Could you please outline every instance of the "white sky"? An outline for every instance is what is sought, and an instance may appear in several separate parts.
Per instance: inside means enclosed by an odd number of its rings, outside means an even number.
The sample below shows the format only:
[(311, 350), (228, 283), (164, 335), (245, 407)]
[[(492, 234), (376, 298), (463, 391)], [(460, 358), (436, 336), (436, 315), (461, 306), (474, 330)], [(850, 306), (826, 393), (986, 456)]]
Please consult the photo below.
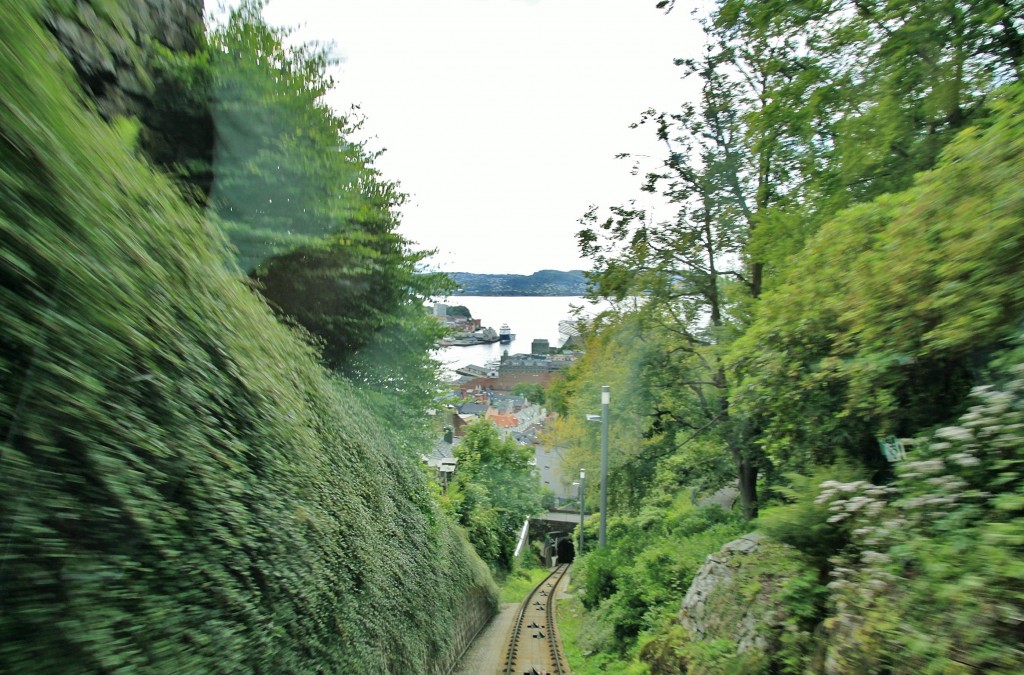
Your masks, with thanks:
[(648, 153), (659, 162), (663, 154), (650, 128), (628, 129), (644, 109), (673, 110), (696, 95), (692, 84), (684, 84), (672, 58), (698, 55), (702, 34), (683, 4), (667, 16), (651, 0), (271, 0), (264, 13), (270, 24), (297, 27), (297, 38), (335, 43), (335, 53), (343, 59), (329, 103), (339, 111), (360, 103), (372, 147), (388, 149), (377, 163), (386, 178), (399, 181), (412, 200), (403, 210), (402, 232), (422, 248), (439, 249), (432, 266), (443, 271), (528, 274), (541, 269), (588, 269), (590, 264), (579, 258), (574, 235), (580, 218), (591, 203), (606, 207), (639, 197), (640, 177), (630, 176), (630, 160), (615, 160), (617, 152)]

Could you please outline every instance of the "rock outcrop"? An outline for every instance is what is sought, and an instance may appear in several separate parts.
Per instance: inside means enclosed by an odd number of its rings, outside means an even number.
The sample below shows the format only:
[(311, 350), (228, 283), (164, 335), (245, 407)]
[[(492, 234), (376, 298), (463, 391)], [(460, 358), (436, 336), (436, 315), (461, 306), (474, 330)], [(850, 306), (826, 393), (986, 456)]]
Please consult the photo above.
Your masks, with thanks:
[(95, 0), (79, 0), (75, 2), (48, 0), (47, 25), (57, 38), (76, 71), (82, 84), (95, 101), (100, 112), (106, 118), (127, 115), (141, 117), (152, 94), (153, 84), (146, 67), (147, 40), (153, 40), (174, 51), (194, 53), (203, 29), (203, 0), (125, 0), (114, 3)]
[(765, 629), (777, 624), (777, 609), (764, 603), (777, 585), (754, 570), (758, 558), (763, 557), (764, 536), (754, 533), (728, 543), (718, 553), (710, 555), (695, 577), (683, 601), (679, 617), (680, 623), (695, 640), (726, 638), (736, 643), (739, 652), (755, 649), (763, 651), (769, 646)]
[[(719, 648), (735, 649), (736, 658), (750, 668), (768, 667), (777, 661), (780, 650), (793, 648), (785, 644), (805, 630), (801, 618), (791, 614), (793, 608), (813, 604), (813, 590), (808, 597), (804, 591), (813, 586), (814, 573), (800, 554), (791, 547), (755, 533), (744, 536), (725, 545), (716, 553), (709, 556), (694, 578), (682, 604), (678, 619), (687, 641), (714, 644)], [(690, 664), (691, 668), (685, 672), (706, 672), (697, 664)]]
[[(214, 139), (213, 121), (200, 93), (196, 106), (181, 105), (183, 93), (154, 70), (154, 48), (156, 44), (176, 53), (193, 54), (200, 48), (204, 27), (203, 18), (204, 0), (44, 0), (46, 25), (55, 36), (75, 70), (84, 91), (104, 118), (135, 117), (143, 123), (140, 146), (155, 163), (168, 168), (189, 163), (209, 163), (212, 158)], [(196, 186), (208, 193), (208, 179), (198, 178)]]

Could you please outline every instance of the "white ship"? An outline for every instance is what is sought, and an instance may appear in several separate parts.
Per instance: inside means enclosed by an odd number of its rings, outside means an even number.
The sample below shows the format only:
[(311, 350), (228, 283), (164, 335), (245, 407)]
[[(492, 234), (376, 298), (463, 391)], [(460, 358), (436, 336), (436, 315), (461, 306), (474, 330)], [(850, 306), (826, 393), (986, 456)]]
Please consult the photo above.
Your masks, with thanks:
[(467, 332), (462, 332), (443, 338), (438, 344), (443, 347), (452, 346), (472, 346), (482, 344), (494, 343), (499, 341), (499, 336), (492, 328), (488, 327), (471, 333)]
[(581, 336), (577, 321), (569, 319), (559, 321), (558, 328), (560, 334), (566, 338)]

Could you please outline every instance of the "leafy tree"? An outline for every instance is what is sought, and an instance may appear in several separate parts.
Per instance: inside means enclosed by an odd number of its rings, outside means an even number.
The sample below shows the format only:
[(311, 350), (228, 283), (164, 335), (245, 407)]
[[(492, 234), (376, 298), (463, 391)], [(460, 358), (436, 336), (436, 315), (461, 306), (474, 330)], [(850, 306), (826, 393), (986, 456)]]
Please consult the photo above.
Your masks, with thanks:
[(513, 394), (526, 398), (531, 403), (537, 405), (544, 405), (545, 401), (545, 394), (544, 387), (536, 383), (522, 382), (514, 385), (511, 390)]
[[(648, 331), (675, 337), (664, 352), (665, 396), (673, 405), (658, 405), (664, 419), (717, 434), (733, 456), (747, 513), (756, 514), (756, 477), (774, 469), (760, 452), (761, 417), (729, 405), (735, 382), (722, 360), (722, 351), (759, 314), (758, 299), (820, 227), (848, 205), (867, 202), (884, 192), (908, 188), (916, 172), (929, 168), (958, 130), (979, 118), (996, 84), (1020, 78), (1020, 8), (1009, 2), (979, 2), (965, 6), (916, 2), (754, 3), (743, 0), (723, 0), (704, 23), (709, 45), (701, 59), (679, 62), (704, 85), (701, 103), (671, 114), (648, 111), (640, 123), (652, 125), (668, 150), (663, 170), (649, 173), (642, 190), (662, 195), (673, 209), (672, 217), (660, 221), (633, 205), (615, 207), (603, 223), (594, 209), (584, 217), (585, 228), (578, 235), (582, 251), (595, 261), (591, 292), (610, 299), (642, 294)], [(955, 368), (937, 389), (963, 393)]]
[(962, 404), (970, 386), (994, 355), (1010, 346), (1024, 303), (1015, 268), (1024, 253), (1024, 225), (1016, 176), (1024, 169), (1020, 118), (1024, 110), (1024, 89), (1016, 84), (992, 100), (993, 114), (979, 126), (963, 132), (948, 146), (935, 170), (920, 174), (912, 188), (845, 211), (821, 230), (795, 262), (781, 284), (763, 301), (758, 320), (732, 351), (742, 379), (733, 403), (761, 421), (764, 445), (776, 464), (802, 469), (810, 463), (829, 462), (837, 450), (847, 449), (869, 463), (880, 461), (875, 436), (908, 434), (950, 418)]
[[(680, 64), (703, 85), (700, 104), (673, 112), (648, 111), (641, 119), (667, 146), (663, 166), (647, 174), (642, 190), (662, 197), (671, 209), (667, 218), (631, 203), (586, 213), (578, 240), (592, 261), (591, 294), (635, 306), (598, 324), (586, 358), (549, 391), (554, 406), (565, 418), (555, 430), (587, 447), (575, 418), (593, 384), (593, 373), (629, 370), (639, 393), (625, 466), (648, 487), (628, 500), (631, 513), (663, 514), (665, 493), (703, 483), (731, 458), (748, 516), (757, 512), (757, 478), (796, 503), (770, 511), (765, 528), (803, 548), (825, 572), (832, 554), (863, 537), (853, 529), (836, 532), (824, 507), (805, 498), (839, 457), (851, 457), (848, 471), (890, 481), (893, 470), (878, 451), (878, 435), (907, 436), (950, 420), (965, 408), (967, 392), (998, 362), (1015, 356), (1024, 300), (1016, 268), (1024, 257), (1020, 197), (1022, 36), (1024, 8), (1018, 0), (980, 0), (971, 3), (855, 0), (830, 2), (721, 0), (704, 23), (709, 45), (702, 57)], [(997, 502), (1007, 512), (991, 516), (991, 558), (1005, 561), (1015, 540), (1011, 524), (1020, 501), (1003, 493), (1015, 461), (1004, 444), (998, 464), (1006, 473), (973, 484), (972, 502), (933, 530), (896, 534), (886, 559), (860, 560), (854, 547), (844, 559), (851, 585), (833, 587), (836, 657), (848, 670), (901, 670), (889, 655), (911, 653), (914, 671), (954, 670), (962, 664), (1003, 673), (1013, 654), (1001, 617), (1014, 616), (1018, 608), (993, 596), (965, 599), (976, 578), (1015, 599), (1016, 577), (972, 561), (962, 577), (953, 563), (982, 533), (974, 519)], [(587, 583), (592, 620), (628, 634), (642, 624), (646, 608), (619, 573), (621, 564), (606, 551), (594, 556)], [(822, 581), (811, 571), (796, 581), (800, 635), (810, 635), (821, 614)], [(947, 504), (942, 481), (955, 471), (931, 472), (907, 494), (926, 525), (929, 504)], [(769, 660), (784, 671), (804, 667), (811, 652), (791, 641)], [(654, 647), (659, 663), (679, 665), (678, 640), (666, 639)], [(612, 348), (628, 324), (635, 339), (629, 359)], [(923, 610), (934, 595), (950, 602), (938, 619)], [(612, 494), (624, 492), (627, 474), (613, 471)], [(892, 583), (910, 565), (904, 589)], [(969, 606), (963, 618), (956, 615), (956, 598)], [(907, 618), (907, 636), (891, 630)], [(639, 521), (615, 536), (628, 539)], [(855, 644), (871, 644), (861, 659)], [(868, 502), (846, 501), (853, 512)]]
[(279, 314), (302, 327), (318, 341), (327, 364), (353, 380), (392, 394), (416, 393), (408, 405), (422, 406), (436, 391), (436, 367), (422, 356), (441, 335), (440, 326), (419, 316), (423, 300), (453, 288), (445, 275), (417, 273), (426, 252), (413, 251), (409, 241), (398, 233), (399, 210), (406, 197), (395, 182), (384, 179), (373, 165), (377, 155), (350, 139), (361, 123), (333, 112), (322, 99), (334, 83), (326, 71), (332, 61), (318, 44), (284, 47), (286, 32), (267, 25), (260, 14), (262, 2), (248, 1), (230, 12), (225, 23), (211, 32), (212, 105), (218, 131), (211, 204), (237, 250), (239, 265), (254, 278), (255, 286)]
[(619, 317), (604, 316), (605, 326), (601, 333), (588, 339), (585, 354), (561, 379), (554, 382), (550, 389), (557, 405), (562, 406), (559, 416), (549, 427), (546, 442), (564, 449), (563, 465), (585, 468), (588, 476), (586, 502), (592, 505), (597, 504), (600, 469), (601, 425), (590, 422), (586, 418), (601, 411), (600, 392), (603, 385), (610, 386), (611, 396), (609, 435), (609, 510), (613, 513), (636, 509), (649, 490), (659, 457), (657, 449), (664, 440), (660, 435), (648, 435), (654, 420), (651, 416), (651, 393), (643, 375), (653, 347), (639, 332), (637, 319), (629, 314)]
[(469, 319), (473, 318), (470, 311), (466, 306), (460, 305), (456, 306), (448, 307), (447, 312), (448, 316), (460, 316)]
[(324, 50), (314, 45), (284, 46), (286, 31), (268, 26), (261, 16), (263, 2), (248, 0), (229, 12), (226, 21), (208, 34), (212, 74), (210, 102), (217, 129), (212, 205), (238, 252), (239, 267), (249, 273), (272, 256), (292, 250), (337, 230), (346, 218), (359, 213), (365, 205), (359, 185), (366, 172), (368, 159), (361, 147), (345, 140), (356, 129), (346, 118), (336, 116), (321, 99), (334, 83), (326, 73), (330, 62)]
[[(416, 265), (426, 254), (410, 254), (399, 235), (386, 235), (392, 241), (389, 249), (382, 249), (382, 239), (357, 230), (346, 234), (340, 233), (322, 238), (315, 243), (272, 258), (253, 275), (261, 292), (275, 309), (307, 330), (320, 341), (323, 355), (329, 365), (353, 379), (384, 388), (391, 387), (388, 378), (407, 382), (417, 371), (404, 368), (381, 369), (389, 354), (394, 360), (410, 351), (425, 353), (445, 332), (440, 322), (425, 320), (422, 309), (424, 300), (450, 288), (444, 275), (417, 273)], [(365, 367), (372, 360), (374, 368)]]
[(524, 521), (542, 509), (542, 495), (539, 483), (529, 463), (533, 453), (529, 447), (520, 445), (510, 438), (502, 438), (496, 426), (486, 420), (479, 420), (469, 425), (461, 443), (455, 447), (455, 455), (458, 460), (457, 469), (446, 496), (446, 505), (466, 529), (471, 543), (480, 555), (493, 569), (506, 572), (512, 569), (513, 555), (518, 535)]
[(622, 300), (630, 296), (644, 296), (644, 303), (635, 311), (646, 339), (663, 345), (656, 357), (661, 367), (647, 371), (656, 404), (652, 413), (659, 427), (716, 433), (734, 460), (747, 515), (756, 515), (758, 458), (742, 419), (734, 419), (728, 408), (728, 376), (721, 359), (721, 347), (732, 339), (740, 322), (742, 297), (755, 298), (761, 293), (763, 266), (758, 262), (744, 264), (745, 244), (753, 225), (755, 202), (768, 202), (761, 186), (772, 178), (765, 173), (752, 182), (737, 158), (743, 157), (737, 109), (738, 88), (721, 74), (722, 58), (711, 53), (699, 64), (689, 64), (689, 73), (700, 76), (704, 83), (702, 106), (686, 106), (679, 114), (646, 113), (640, 124), (655, 124), (657, 137), (666, 144), (667, 154), (662, 171), (648, 173), (643, 190), (661, 194), (674, 211), (669, 219), (654, 223), (647, 212), (632, 206), (611, 208), (611, 216), (601, 223), (594, 208), (585, 215), (578, 238), (582, 252), (596, 262), (591, 276), (593, 295)]
[(576, 382), (581, 372), (582, 362), (577, 360), (568, 368), (561, 370), (558, 374), (548, 385), (545, 395), (550, 409), (564, 418), (568, 414), (568, 407), (575, 390)]
[(207, 204), (213, 182), (212, 164), (216, 141), (216, 131), (211, 108), (210, 93), (212, 89), (213, 73), (207, 35), (203, 32), (196, 36), (198, 47), (194, 53), (188, 54), (174, 51), (151, 39), (147, 44), (147, 68), (153, 81), (153, 91), (145, 109), (140, 144), (150, 158), (178, 179), (198, 204)]
[[(985, 104), (995, 87), (1021, 78), (1024, 52), (1024, 6), (1017, 0), (981, 0), (970, 3), (858, 0), (775, 2), (723, 0), (711, 20), (712, 31), (733, 55), (749, 52), (752, 46), (770, 59), (771, 78), (764, 78), (763, 106), (750, 110), (745, 121), (751, 140), (774, 137), (783, 151), (772, 158), (773, 165), (786, 167), (773, 180), (799, 198), (788, 198), (760, 219), (751, 244), (752, 251), (770, 266), (780, 267), (818, 227), (844, 207), (909, 187), (915, 173), (932, 167), (944, 146), (960, 131), (984, 115)], [(752, 72), (736, 63), (741, 74)]]

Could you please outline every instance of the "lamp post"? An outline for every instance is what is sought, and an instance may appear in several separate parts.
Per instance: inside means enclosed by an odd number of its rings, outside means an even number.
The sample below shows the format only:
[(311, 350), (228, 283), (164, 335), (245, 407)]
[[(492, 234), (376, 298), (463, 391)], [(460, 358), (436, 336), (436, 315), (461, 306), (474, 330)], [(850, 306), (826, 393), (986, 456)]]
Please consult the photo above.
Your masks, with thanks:
[(608, 452), (610, 389), (609, 385), (603, 385), (601, 395), (602, 411), (600, 416), (590, 414), (586, 415), (587, 419), (594, 422), (600, 421), (602, 426), (601, 439), (601, 472), (600, 495), (600, 513), (599, 546), (604, 547), (606, 543), (607, 497)]
[(585, 469), (581, 468), (579, 481), (574, 483), (578, 488), (579, 508), (580, 512), (579, 517), (579, 546), (578, 555), (582, 555), (583, 551), (584, 535), (584, 495), (585, 473)]
[(599, 546), (603, 548), (606, 543), (607, 497), (608, 450), (609, 411), (610, 399), (610, 389), (608, 385), (603, 385), (601, 395), (602, 410), (601, 415), (602, 430), (601, 453), (600, 513)]

